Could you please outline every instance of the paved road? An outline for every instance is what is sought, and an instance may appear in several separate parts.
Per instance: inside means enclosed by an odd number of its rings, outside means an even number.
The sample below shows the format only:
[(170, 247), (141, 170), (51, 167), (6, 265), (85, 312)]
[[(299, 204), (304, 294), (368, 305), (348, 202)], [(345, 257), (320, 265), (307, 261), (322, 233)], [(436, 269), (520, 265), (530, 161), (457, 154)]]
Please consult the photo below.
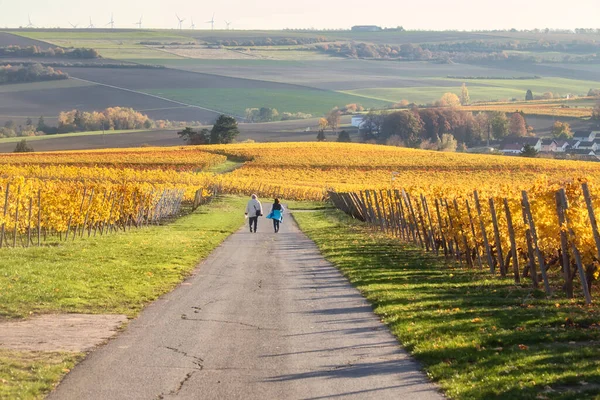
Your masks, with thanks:
[(441, 399), (435, 387), (399, 347), (395, 339), (373, 313), (371, 308), (339, 272), (322, 258), (314, 244), (299, 230), (291, 218), (287, 218), (278, 234), (274, 234), (266, 220), (261, 219), (258, 234), (251, 234), (245, 228), (233, 235), (198, 267), (194, 275), (174, 291), (149, 306), (121, 335), (93, 353), (69, 374), (49, 399), (352, 399)]

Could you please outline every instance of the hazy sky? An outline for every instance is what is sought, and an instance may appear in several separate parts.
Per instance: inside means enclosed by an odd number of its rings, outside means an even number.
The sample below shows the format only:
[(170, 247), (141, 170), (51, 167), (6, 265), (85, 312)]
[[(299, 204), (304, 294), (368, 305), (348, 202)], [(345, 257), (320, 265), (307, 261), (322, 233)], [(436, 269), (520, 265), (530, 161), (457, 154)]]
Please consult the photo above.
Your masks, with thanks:
[(15, 27), (27, 25), (28, 13), (36, 27), (69, 27), (71, 23), (88, 26), (90, 15), (96, 27), (105, 26), (113, 12), (117, 28), (135, 28), (134, 24), (143, 13), (143, 28), (175, 28), (177, 24), (175, 13), (186, 20), (183, 27), (188, 28), (192, 17), (198, 29), (206, 29), (210, 26), (206, 23), (215, 12), (215, 29), (225, 29), (225, 20), (232, 21), (232, 28), (241, 29), (313, 28), (346, 28), (358, 24), (373, 24), (390, 27), (401, 25), (408, 29), (453, 29), (462, 30), (508, 28), (526, 29), (533, 28), (600, 28), (600, 0), (577, 0), (570, 2), (551, 0), (440, 0), (411, 1), (383, 0), (358, 1), (354, 0), (261, 0), (257, 1), (239, 0), (194, 1), (186, 0), (160, 1), (156, 0), (0, 0), (0, 27)]

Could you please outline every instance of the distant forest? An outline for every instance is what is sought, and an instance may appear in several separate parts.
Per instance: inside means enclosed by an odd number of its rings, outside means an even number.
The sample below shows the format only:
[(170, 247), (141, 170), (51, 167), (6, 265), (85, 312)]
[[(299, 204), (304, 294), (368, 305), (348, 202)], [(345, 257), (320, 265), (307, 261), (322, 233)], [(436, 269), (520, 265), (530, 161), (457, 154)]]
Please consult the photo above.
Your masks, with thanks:
[(46, 67), (39, 64), (26, 65), (28, 66), (20, 65), (10, 65), (0, 66), (0, 84), (8, 84), (33, 82), (68, 79), (69, 75), (59, 70), (56, 70), (51, 67)]
[[(576, 40), (566, 43), (540, 41), (532, 43), (472, 41), (466, 42), (416, 45), (412, 44), (392, 45), (380, 45), (365, 43), (322, 43), (315, 46), (315, 50), (331, 55), (349, 58), (372, 59), (383, 59), (413, 61), (428, 61), (469, 63), (499, 61), (516, 61), (533, 63), (546, 62), (589, 63), (600, 62), (600, 41), (591, 41)], [(542, 52), (563, 52), (568, 53), (559, 58), (545, 56)], [(511, 51), (517, 51), (522, 53), (511, 53)]]
[(81, 59), (95, 59), (101, 57), (95, 49), (87, 48), (79, 48), (65, 49), (58, 47), (46, 49), (42, 49), (37, 46), (28, 46), (24, 47), (18, 46), (6, 46), (4, 47), (0, 47), (0, 57), (37, 57), (58, 58)]

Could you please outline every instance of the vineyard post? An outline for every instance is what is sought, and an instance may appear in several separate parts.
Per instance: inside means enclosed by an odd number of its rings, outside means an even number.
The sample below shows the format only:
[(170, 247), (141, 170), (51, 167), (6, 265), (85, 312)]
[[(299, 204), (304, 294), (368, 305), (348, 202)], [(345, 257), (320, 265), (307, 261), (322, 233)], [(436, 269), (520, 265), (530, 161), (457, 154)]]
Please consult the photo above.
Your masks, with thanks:
[(524, 205), (523, 200), (521, 200), (521, 207), (523, 222), (526, 228), (525, 233), (526, 236), (527, 250), (528, 266), (524, 267), (523, 276), (526, 277), (531, 273), (531, 276), (534, 288), (538, 288), (539, 284), (536, 268), (535, 257), (532, 237), (531, 232), (528, 221), (527, 216)]
[(373, 230), (377, 230), (378, 221), (377, 218), (375, 211), (374, 203), (370, 191), (366, 191), (366, 195), (367, 197), (370, 210), (372, 217), (372, 221), (371, 225)]
[(359, 219), (363, 221), (366, 221), (366, 216), (364, 212), (364, 206), (359, 198), (357, 193), (352, 191), (351, 196), (360, 217)]
[(458, 262), (461, 262), (461, 252), (458, 238), (456, 234), (456, 229), (454, 228), (454, 224), (452, 216), (449, 205), (447, 199), (443, 199), (446, 210), (448, 218), (449, 225), (451, 230), (453, 234), (453, 245), (455, 253), (455, 257)]
[(366, 222), (367, 220), (366, 214), (365, 210), (364, 205), (355, 192), (351, 193), (352, 198), (361, 220)]
[(563, 277), (565, 281), (565, 292), (568, 298), (573, 298), (573, 284), (571, 278), (568, 244), (568, 239), (565, 224), (565, 208), (563, 207), (562, 200), (561, 191), (557, 191), (555, 194), (557, 214), (558, 218), (561, 242), (561, 255), (563, 271)]
[(417, 218), (416, 219), (416, 214), (412, 205), (412, 202), (409, 195), (408, 194), (404, 189), (402, 189), (402, 193), (408, 208), (411, 214), (413, 223), (412, 222), (413, 235), (416, 233), (420, 246), (423, 248), (425, 247), (421, 235), (419, 228), (419, 224)]
[(376, 208), (379, 225), (382, 232), (386, 231), (385, 230), (382, 212), (381, 211), (377, 194), (377, 191), (373, 190), (373, 200)]
[(7, 183), (5, 194), (4, 208), (3, 215), (3, 221), (2, 226), (0, 232), (0, 247), (1, 249), (3, 245), (3, 241), (5, 234), (6, 221), (6, 217), (8, 210), (8, 202), (10, 187), (10, 183)]
[(371, 226), (373, 222), (372, 211), (371, 206), (370, 208), (369, 200), (367, 195), (368, 191), (365, 192), (361, 191), (361, 196), (366, 212), (367, 218), (366, 223)]
[(399, 214), (400, 220), (401, 229), (403, 238), (407, 242), (411, 240), (410, 237), (410, 232), (408, 226), (406, 217), (406, 213), (402, 204), (402, 200), (399, 189), (394, 189), (394, 194), (395, 200)]
[(29, 205), (28, 220), (27, 239), (27, 243), (26, 247), (30, 247), (31, 239), (31, 226), (32, 212), (33, 200), (31, 196), (29, 199)]
[(471, 209), (469, 204), (468, 199), (465, 199), (466, 206), (470, 222), (471, 232), (473, 236), (474, 244), (475, 251), (476, 251), (479, 268), (480, 270), (483, 269), (483, 266), (479, 249), (476, 236), (475, 227), (472, 216)]
[[(87, 194), (87, 187), (85, 187), (84, 190), (81, 203), (80, 205), (79, 214), (77, 217), (78, 219), (80, 218), (82, 213), (83, 213), (83, 206), (84, 206)], [(75, 227), (73, 235), (73, 241), (78, 236), (79, 230), (79, 222), (77, 222), (77, 224)]]
[(477, 190), (474, 190), (474, 196), (475, 204), (480, 224), (480, 228), (482, 233), (488, 264), (491, 274), (494, 275), (495, 271), (489, 243), (481, 210), (480, 200), (479, 199)]
[(425, 214), (426, 214), (429, 226), (429, 230), (430, 234), (431, 242), (432, 245), (436, 255), (439, 255), (439, 250), (436, 241), (435, 234), (435, 230), (432, 221), (426, 197), (422, 194), (421, 197)]
[[(84, 234), (86, 229), (86, 225), (88, 224), (89, 214), (92, 207), (94, 194), (94, 188), (92, 188), (89, 200), (89, 203), (84, 219), (80, 235), (82, 238)], [(87, 231), (90, 232), (90, 230)], [(89, 237), (89, 232), (88, 235)]]
[[(494, 199), (490, 197), (489, 201), (490, 211), (492, 217), (492, 221), (494, 229), (494, 235), (497, 253), (497, 258), (500, 269), (501, 276), (505, 278), (507, 271), (507, 266), (504, 262), (504, 257), (501, 240), (498, 222)], [(518, 265), (517, 270), (518, 272)]]
[(448, 258), (449, 254), (448, 253), (448, 247), (444, 231), (443, 223), (439, 206), (439, 203), (437, 197), (435, 200), (435, 204), (437, 217), (438, 225), (442, 242), (445, 257)]
[(405, 233), (405, 237), (407, 242), (411, 242), (416, 243), (417, 241), (416, 237), (413, 233), (411, 229), (409, 212), (407, 206), (403, 202), (403, 198), (399, 189), (395, 189), (395, 193), (401, 214), (402, 222)]
[[(573, 239), (571, 243), (572, 248), (579, 274), (583, 292), (587, 304), (591, 304), (591, 297), (588, 285), (587, 278), (583, 266), (580, 253), (576, 245), (575, 240), (575, 234), (572, 228), (569, 226), (569, 232)], [(568, 204), (566, 194), (564, 190), (559, 190), (560, 196), (561, 204), (564, 210), (568, 209)], [(567, 215), (565, 215), (565, 218), (567, 225), (571, 225)]]
[(456, 211), (457, 218), (459, 218), (458, 222), (458, 226), (462, 237), (465, 248), (465, 255), (467, 259), (467, 263), (469, 267), (473, 268), (474, 267), (473, 262), (473, 260), (471, 256), (471, 252), (467, 239), (466, 234), (465, 234), (462, 221), (460, 219), (460, 210), (456, 198), (454, 198), (453, 201), (454, 207)]
[(400, 236), (399, 231), (399, 227), (397, 215), (397, 211), (395, 208), (395, 200), (392, 195), (392, 190), (387, 190), (387, 197), (389, 200), (389, 206), (391, 217), (391, 224), (392, 232), (394, 236), (398, 237)]
[(107, 233), (111, 233), (112, 227), (112, 221), (111, 223), (114, 207), (116, 199), (116, 192), (112, 197), (111, 207), (110, 210), (108, 218), (105, 222), (105, 225), (108, 224)]
[(21, 186), (18, 187), (16, 202), (15, 223), (13, 239), (13, 248), (16, 247), (16, 242), (18, 230), (19, 214), (19, 203), (21, 190)]
[(596, 248), (598, 256), (598, 260), (600, 260), (600, 236), (594, 210), (593, 207), (592, 200), (589, 189), (587, 183), (583, 183), (582, 188), (587, 207), (588, 213), (589, 218), (593, 233), (596, 245)]
[(545, 290), (548, 295), (551, 295), (551, 291), (548, 277), (546, 269), (543, 255), (539, 247), (539, 243), (537, 233), (534, 222), (527, 193), (526, 191), (522, 191), (523, 200), (525, 209), (528, 219), (533, 241), (541, 272), (544, 283)]
[(504, 204), (507, 221), (507, 223), (511, 245), (511, 249), (513, 269), (514, 275), (515, 283), (520, 284), (520, 275), (519, 262), (517, 252), (515, 233), (512, 220), (512, 216), (510, 210), (507, 198), (503, 198)]
[(38, 189), (38, 204), (37, 225), (37, 246), (39, 247), (41, 244), (41, 189)]

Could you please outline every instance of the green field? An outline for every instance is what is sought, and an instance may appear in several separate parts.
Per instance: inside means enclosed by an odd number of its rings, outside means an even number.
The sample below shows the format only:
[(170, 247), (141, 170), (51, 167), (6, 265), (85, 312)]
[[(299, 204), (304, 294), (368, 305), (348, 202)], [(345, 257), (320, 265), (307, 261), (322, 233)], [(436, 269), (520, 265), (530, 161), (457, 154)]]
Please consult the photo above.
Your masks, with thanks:
[(246, 108), (274, 107), (280, 112), (299, 112), (308, 113), (319, 116), (328, 110), (336, 106), (340, 107), (352, 103), (359, 103), (368, 108), (372, 107), (381, 108), (389, 105), (389, 101), (368, 98), (355, 95), (307, 88), (300, 88), (292, 90), (257, 89), (233, 88), (222, 88), (218, 89), (163, 89), (145, 90), (145, 92), (189, 104), (210, 108), (222, 112), (240, 116), (245, 115)]
[[(396, 88), (373, 88), (343, 91), (346, 93), (391, 102), (397, 102), (405, 100), (419, 104), (431, 103), (439, 99), (443, 94), (448, 92), (460, 95), (462, 82), (466, 83), (469, 90), (471, 101), (506, 101), (514, 98), (524, 100), (527, 89), (533, 90), (534, 95), (541, 95), (546, 92), (551, 92), (556, 95), (564, 96), (568, 94), (580, 96), (585, 96), (590, 88), (600, 87), (600, 81), (590, 81), (560, 78), (548, 78), (524, 80), (498, 79), (500, 80), (486, 79), (463, 80), (455, 79), (444, 79), (448, 81), (455, 82), (456, 86), (452, 87), (432, 86)], [(424, 85), (429, 79), (423, 79)]]

